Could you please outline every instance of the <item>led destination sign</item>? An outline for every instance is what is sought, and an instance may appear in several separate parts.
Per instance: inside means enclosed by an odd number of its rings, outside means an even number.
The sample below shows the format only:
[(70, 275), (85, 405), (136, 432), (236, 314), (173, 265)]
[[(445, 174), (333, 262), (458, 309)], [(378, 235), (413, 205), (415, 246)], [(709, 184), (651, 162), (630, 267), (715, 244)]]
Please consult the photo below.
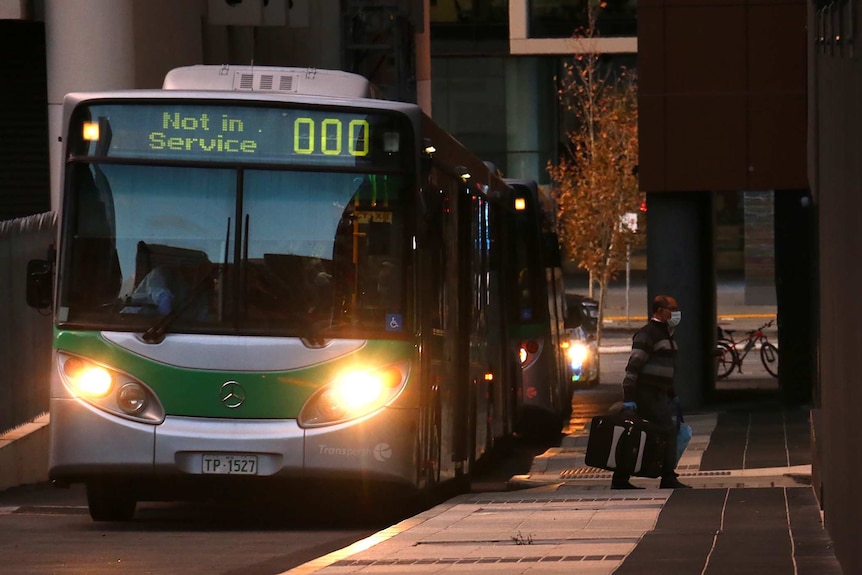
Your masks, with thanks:
[(404, 130), (398, 128), (398, 118), (390, 115), (348, 112), (340, 110), (305, 110), (277, 108), (235, 107), (153, 103), (91, 105), (81, 115), (77, 135), (74, 126), (72, 136), (79, 135), (87, 149), (86, 154), (134, 158), (163, 158), (193, 160), (327, 164), (352, 166), (365, 163), (386, 164), (398, 163), (402, 145), (407, 141)]
[(254, 153), (258, 146), (252, 134), (245, 134), (245, 122), (240, 118), (232, 118), (224, 113), (219, 121), (211, 122), (209, 114), (203, 113), (198, 117), (182, 115), (178, 112), (173, 113), (165, 111), (162, 115), (162, 123), (161, 130), (150, 132), (148, 136), (150, 150), (192, 151), (199, 150), (207, 152), (228, 153)]

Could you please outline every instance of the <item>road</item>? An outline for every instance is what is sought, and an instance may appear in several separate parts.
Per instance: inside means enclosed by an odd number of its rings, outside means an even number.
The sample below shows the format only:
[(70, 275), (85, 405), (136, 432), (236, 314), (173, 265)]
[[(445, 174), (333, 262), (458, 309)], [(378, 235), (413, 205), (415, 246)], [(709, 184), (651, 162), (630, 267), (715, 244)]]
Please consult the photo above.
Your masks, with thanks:
[(141, 504), (135, 521), (130, 523), (95, 523), (89, 517), (83, 488), (58, 489), (46, 484), (9, 489), (0, 494), (0, 571), (5, 575), (52, 575), (59, 574), (92, 575), (118, 574), (129, 575), (274, 575), (350, 544), (415, 513), (415, 509), (393, 509), (361, 510), (334, 507), (332, 494), (312, 494), (288, 505)]
[[(4, 575), (145, 575), (275, 575), (365, 538), (421, 511), (419, 503), (408, 504), (402, 500), (380, 498), (377, 505), (359, 504), (348, 495), (325, 491), (309, 492), (291, 502), (225, 503), (140, 503), (134, 521), (127, 523), (93, 522), (89, 516), (84, 488), (58, 489), (46, 483), (0, 491), (0, 572)], [(508, 478), (528, 471), (534, 457), (553, 445), (518, 440), (506, 451), (483, 467), (474, 482), (474, 492), (505, 491)]]

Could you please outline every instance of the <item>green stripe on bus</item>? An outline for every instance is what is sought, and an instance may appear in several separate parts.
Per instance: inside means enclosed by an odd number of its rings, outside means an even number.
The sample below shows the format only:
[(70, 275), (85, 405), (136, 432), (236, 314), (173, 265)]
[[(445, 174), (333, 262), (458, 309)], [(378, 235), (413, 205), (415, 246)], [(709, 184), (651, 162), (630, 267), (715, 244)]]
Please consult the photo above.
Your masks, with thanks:
[[(274, 372), (228, 371), (183, 368), (154, 361), (130, 352), (102, 338), (98, 332), (84, 331), (57, 331), (55, 349), (83, 356), (96, 362), (138, 378), (155, 392), (168, 415), (181, 416), (244, 419), (294, 419), (309, 396), (341, 371), (352, 366), (380, 367), (416, 357), (413, 343), (401, 341), (371, 341), (360, 349), (318, 365), (292, 370)], [(246, 398), (240, 407), (230, 409), (223, 404), (220, 397), (221, 386), (228, 381), (237, 381), (245, 388)]]

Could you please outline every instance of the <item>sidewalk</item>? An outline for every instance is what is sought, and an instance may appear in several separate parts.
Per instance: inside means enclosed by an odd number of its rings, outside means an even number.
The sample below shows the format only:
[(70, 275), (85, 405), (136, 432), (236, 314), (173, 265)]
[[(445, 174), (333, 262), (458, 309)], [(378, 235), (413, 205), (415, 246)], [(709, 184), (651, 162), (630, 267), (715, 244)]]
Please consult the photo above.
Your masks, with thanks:
[(588, 426), (569, 433), (560, 445), (534, 460), (530, 473), (510, 479), (511, 491), (461, 495), (351, 546), (287, 572), (293, 575), (306, 574), (492, 573), (496, 575), (571, 572), (586, 575), (615, 574), (662, 575), (673, 574), (842, 575), (842, 571), (833, 554), (810, 482), (811, 468), (809, 438), (808, 409), (765, 404), (692, 414), (686, 418), (695, 434), (678, 468), (680, 479), (694, 489), (658, 490), (658, 480), (633, 478), (632, 482), (646, 488), (638, 491), (610, 491), (610, 473), (586, 467), (583, 462)]
[[(441, 574), (492, 573), (496, 575), (547, 573), (595, 575), (844, 575), (834, 555), (812, 487), (809, 410), (781, 406), (776, 400), (763, 400), (687, 414), (686, 420), (693, 428), (694, 436), (677, 469), (681, 481), (694, 489), (661, 490), (658, 479), (631, 479), (644, 490), (610, 491), (611, 474), (583, 464), (590, 419), (619, 400), (619, 384), (607, 384), (575, 392), (573, 417), (561, 444), (534, 459), (529, 473), (510, 478), (508, 492), (461, 495), (353, 545), (287, 572), (291, 574)], [(618, 288), (610, 290), (601, 353), (622, 355), (630, 351), (632, 330), (645, 322), (644, 310), (625, 310), (625, 293)], [(732, 284), (719, 290), (719, 326), (740, 330), (755, 329), (775, 316), (775, 306), (746, 306), (742, 287)], [(775, 386), (774, 379), (735, 374), (726, 382), (744, 390)], [(645, 285), (634, 286), (630, 301), (645, 302)], [(620, 374), (608, 374), (607, 382), (617, 382)], [(768, 334), (775, 341), (775, 325)]]

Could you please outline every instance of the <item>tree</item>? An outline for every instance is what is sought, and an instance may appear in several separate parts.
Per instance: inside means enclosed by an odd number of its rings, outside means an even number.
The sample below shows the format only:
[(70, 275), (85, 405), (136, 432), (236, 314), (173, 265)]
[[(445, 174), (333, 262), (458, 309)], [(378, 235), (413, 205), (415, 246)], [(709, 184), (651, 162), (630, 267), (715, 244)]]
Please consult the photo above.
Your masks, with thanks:
[[(575, 54), (571, 63), (566, 65), (563, 77), (557, 79), (559, 101), (573, 117), (574, 127), (566, 132), (563, 154), (558, 164), (548, 163), (548, 170), (553, 183), (552, 194), (558, 206), (559, 234), (564, 252), (590, 274), (590, 296), (595, 283), (599, 288), (599, 340), (604, 313), (604, 295), (608, 284), (625, 261), (627, 248), (642, 239), (621, 223), (626, 212), (637, 212), (641, 202), (636, 173), (638, 157), (637, 110), (637, 87), (635, 73), (625, 68), (611, 69), (595, 51)], [(594, 8), (588, 17), (590, 25), (579, 38), (588, 40), (594, 37), (595, 13)], [(602, 5), (591, 0), (590, 5), (599, 9)]]

